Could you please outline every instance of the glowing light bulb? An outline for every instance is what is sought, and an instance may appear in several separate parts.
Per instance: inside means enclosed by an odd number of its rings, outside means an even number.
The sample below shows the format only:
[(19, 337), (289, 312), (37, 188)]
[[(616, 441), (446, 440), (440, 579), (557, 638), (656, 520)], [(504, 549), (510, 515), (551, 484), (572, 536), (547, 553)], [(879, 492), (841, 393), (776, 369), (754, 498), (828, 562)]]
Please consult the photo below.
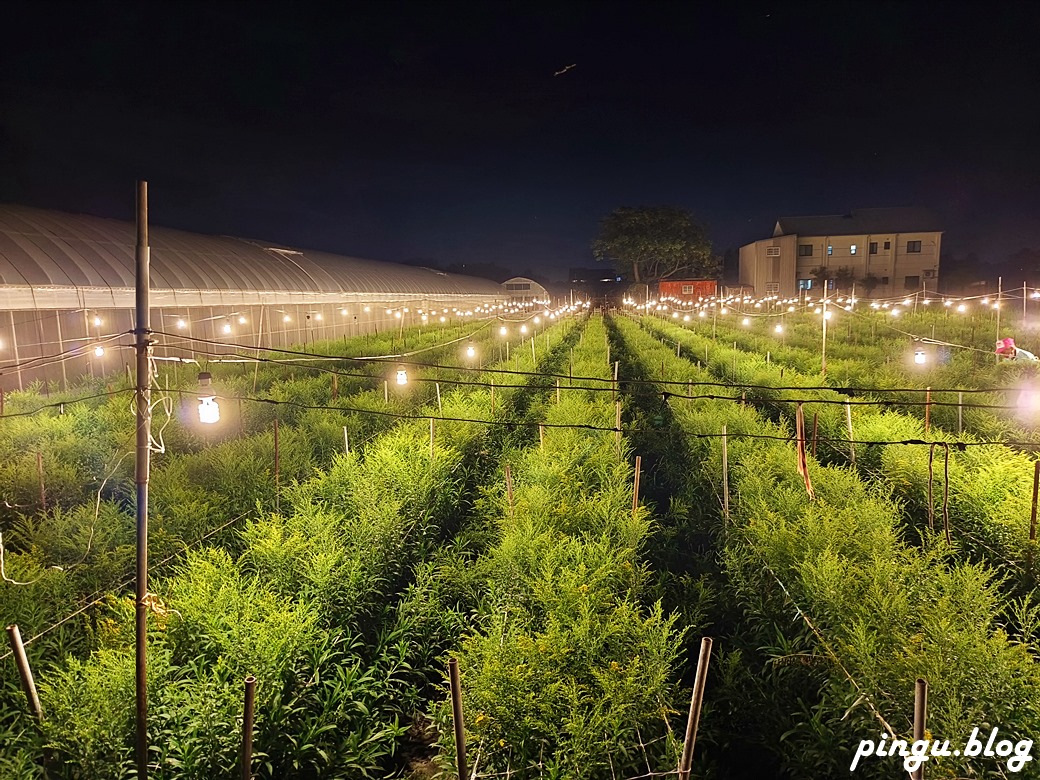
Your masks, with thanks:
[(315, 316), (315, 318), (317, 321), (321, 321), (323, 319), (321, 313), (317, 313)]
[(900, 310), (898, 308), (894, 308), (890, 310), (890, 315), (894, 317), (898, 316), (900, 314)]
[(394, 316), (396, 319), (401, 319), (402, 315), (401, 312), (396, 312), (395, 311)]
[(102, 325), (102, 321), (100, 317), (94, 317), (93, 322), (94, 326), (98, 327)]
[(227, 334), (231, 333), (232, 328), (230, 324), (231, 323), (225, 323), (223, 326), (223, 331), (226, 335)]
[(399, 385), (406, 385), (408, 381), (407, 371), (404, 366), (399, 366), (396, 372), (396, 383)]
[(685, 322), (689, 322), (691, 318), (690, 315), (686, 314), (688, 315), (684, 315), (683, 320)]
[(239, 324), (246, 325), (247, 321), (246, 317), (242, 316), (241, 315), (238, 319)]
[(183, 329), (187, 327), (187, 322), (183, 319), (178, 319), (176, 325), (178, 329)]
[(500, 329), (500, 335), (502, 336), (506, 336), (508, 332), (508, 331), (507, 327), (503, 326)]
[(444, 316), (440, 316), (439, 320), (442, 324), (443, 323), (446, 321), (446, 317)]
[(285, 315), (283, 318), (283, 322), (285, 322), (287, 323), (291, 321), (291, 317), (289, 315)]
[(724, 306), (720, 311), (720, 314), (724, 315), (727, 314), (727, 310), (728, 311)]
[(104, 356), (106, 350), (101, 346), (97, 346), (93, 351), (95, 356), (99, 358)]
[(958, 312), (962, 313), (966, 311), (966, 306), (963, 304), (959, 304), (956, 309)]
[(774, 329), (777, 334), (778, 332), (778, 334), (783, 332), (783, 326), (779, 324), (777, 324)]
[(534, 318), (534, 322), (536, 325), (541, 323), (541, 318), (538, 316), (535, 316)]
[(920, 365), (926, 363), (926, 354), (923, 349), (917, 348), (914, 353), (914, 363)]
[(341, 309), (341, 315), (345, 316), (348, 315), (348, 311), (346, 308), (342, 308), (344, 309)]
[(475, 348), (472, 344), (468, 344), (466, 351), (467, 358), (474, 358), (476, 353)]
[(521, 334), (526, 334), (528, 329), (526, 325), (521, 325), (520, 330)]
[(746, 326), (750, 325), (750, 319), (746, 317), (742, 319), (742, 323), (745, 327)]
[(213, 424), (218, 422), (220, 418), (219, 407), (216, 401), (216, 397), (211, 388), (211, 373), (202, 371), (199, 375), (199, 394), (198, 398), (199, 402), (198, 412), (200, 422), (204, 424)]

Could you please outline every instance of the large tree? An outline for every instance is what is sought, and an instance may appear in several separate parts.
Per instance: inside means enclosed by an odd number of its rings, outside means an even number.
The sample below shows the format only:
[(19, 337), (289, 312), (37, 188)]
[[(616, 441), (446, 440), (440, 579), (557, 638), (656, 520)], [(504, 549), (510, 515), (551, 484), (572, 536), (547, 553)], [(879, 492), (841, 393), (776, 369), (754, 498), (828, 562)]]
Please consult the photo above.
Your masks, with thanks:
[(703, 225), (687, 210), (670, 206), (650, 207), (620, 207), (602, 219), (599, 236), (592, 244), (592, 251), (597, 261), (614, 263), (621, 274), (630, 274), (631, 281), (644, 282), (672, 277), (705, 278), (716, 278), (720, 269), (719, 259), (712, 254), (710, 241)]

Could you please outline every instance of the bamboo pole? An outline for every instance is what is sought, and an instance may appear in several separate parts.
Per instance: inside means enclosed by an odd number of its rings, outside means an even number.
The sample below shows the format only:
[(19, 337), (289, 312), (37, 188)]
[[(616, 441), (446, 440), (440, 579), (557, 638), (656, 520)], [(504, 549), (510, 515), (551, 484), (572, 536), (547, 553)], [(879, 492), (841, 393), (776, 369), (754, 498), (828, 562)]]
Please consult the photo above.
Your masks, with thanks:
[(925, 402), (924, 430), (926, 434), (929, 432), (930, 426), (931, 400), (931, 391), (930, 387), (926, 387)]
[(27, 698), (30, 711), (34, 718), (38, 721), (42, 720), (42, 710), (31, 669), (25, 651), (18, 626), (14, 624), (10, 624), (6, 628), (23, 690)]
[(695, 681), (692, 695), (682, 754), (678, 770), (679, 780), (689, 780), (692, 766), (693, 755), (701, 711), (707, 673), (712, 647), (712, 640), (709, 636), (702, 639), (696, 671)]
[(441, 391), (440, 387), (439, 382), (435, 382), (435, 386), (438, 409), (439, 413), (443, 414)]
[(343, 427), (345, 454), (349, 454), (350, 451), (348, 430), (347, 426), (343, 426)]
[(539, 424), (539, 443), (540, 449), (544, 447), (544, 435), (545, 429), (543, 424)]

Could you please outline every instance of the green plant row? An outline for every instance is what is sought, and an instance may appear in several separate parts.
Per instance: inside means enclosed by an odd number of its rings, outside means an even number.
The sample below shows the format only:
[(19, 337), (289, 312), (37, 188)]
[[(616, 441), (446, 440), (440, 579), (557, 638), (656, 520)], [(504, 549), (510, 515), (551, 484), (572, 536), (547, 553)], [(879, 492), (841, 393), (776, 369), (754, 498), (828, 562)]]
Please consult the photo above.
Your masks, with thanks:
[[(92, 646), (97, 646), (103, 648), (96, 656), (104, 654), (104, 632), (97, 625), (103, 622), (98, 620), (96, 615), (88, 625), (88, 629), (93, 630), (93, 634), (89, 636), (92, 641)], [(42, 657), (38, 650), (47, 648), (37, 648), (34, 646), (30, 653), (30, 657), (32, 657), (35, 665), (37, 665), (37, 675), (42, 665), (46, 668), (46, 664), (41, 664), (41, 662), (46, 656)], [(48, 594), (47, 586), (52, 583), (46, 579), (41, 583), (43, 587), (35, 591), (34, 596), (40, 596), (42, 593), (45, 598)], [(446, 399), (445, 410), (445, 414), (449, 416), (458, 416), (452, 414), (449, 404), (459, 404), (458, 400), (453, 401)], [(462, 425), (462, 430), (471, 432), (469, 436), (471, 437), (476, 434), (471, 433), (483, 426)], [(8, 595), (13, 594), (24, 594), (25, 590), (7, 588)], [(446, 435), (450, 435), (452, 428), (450, 424), (446, 428)], [(61, 604), (61, 599), (60, 598), (53, 600), (59, 607)], [(303, 438), (306, 437), (306, 433), (302, 431), (297, 433)], [(226, 553), (200, 553), (203, 554), (209, 554), (226, 555)], [(558, 340), (558, 336), (554, 335), (551, 337), (554, 342)], [(284, 448), (286, 439), (283, 438), (283, 446)], [(227, 487), (234, 489), (233, 484)], [(456, 392), (452, 397), (460, 395)], [(556, 329), (561, 331), (566, 329)], [(9, 700), (14, 701), (14, 697)], [(229, 562), (232, 559), (228, 557)], [(290, 437), (292, 432), (290, 431)]]
[[(481, 505), (486, 519), (496, 527), (496, 542), (481, 556), (443, 561), (434, 574), (440, 582), (453, 583), (448, 593), (474, 614), (479, 630), (466, 633), (454, 648), (460, 665), (470, 763), (478, 761), (480, 773), (509, 773), (510, 777), (609, 778), (644, 773), (649, 763), (657, 771), (674, 769), (677, 756), (667, 719), (674, 705), (674, 661), (683, 636), (673, 617), (665, 614), (660, 603), (645, 604), (648, 574), (642, 560), (650, 523), (645, 508), (633, 509), (633, 470), (627, 459), (627, 447), (613, 432), (550, 427), (557, 424), (614, 428), (615, 406), (611, 393), (587, 389), (609, 387), (606, 383), (563, 379), (558, 403), (552, 393), (541, 444), (511, 456), (512, 497), (503, 485)], [(572, 356), (574, 376), (609, 378), (603, 320), (592, 318)], [(439, 726), (443, 767), (455, 756), (449, 704), (443, 700), (433, 716)]]
[[(888, 724), (899, 738), (911, 739), (914, 681), (921, 676), (929, 681), (928, 734), (962, 743), (975, 727), (998, 726), (1007, 739), (1027, 738), (1040, 728), (1040, 704), (1035, 695), (1040, 675), (1031, 647), (1009, 637), (1000, 626), (1010, 605), (998, 587), (999, 575), (984, 565), (959, 562), (940, 551), (925, 551), (903, 540), (900, 506), (848, 467), (819, 465), (810, 455), (806, 466), (816, 498), (809, 498), (786, 423), (766, 420), (749, 404), (672, 398), (669, 405), (692, 451), (688, 478), (716, 496), (717, 529), (729, 601), (743, 615), (728, 645), (723, 638), (709, 692), (719, 717), (726, 718), (722, 741), (707, 749), (738, 756), (774, 755), (784, 777), (843, 776), (861, 739), (878, 740)], [(632, 349), (665, 368), (668, 379), (681, 382), (709, 381), (712, 376), (627, 320), (617, 324)], [(970, 759), (963, 756), (928, 760), (928, 777), (982, 777), (1002, 770), (989, 758)], [(892, 777), (902, 771), (896, 759), (875, 759), (856, 768), (865, 777)], [(727, 448), (730, 516), (721, 513), (723, 440)], [(1026, 609), (1031, 632), (1037, 615)]]
[[(975, 442), (970, 435), (956, 437), (935, 428), (926, 433), (921, 419), (872, 405), (841, 405), (847, 398), (835, 391), (770, 389), (774, 387), (813, 387), (818, 379), (766, 362), (764, 355), (736, 350), (669, 323), (648, 319), (643, 324), (670, 342), (678, 341), (700, 360), (707, 350), (707, 368), (711, 374), (739, 388), (747, 400), (793, 421), (797, 404), (787, 399), (831, 401), (803, 406), (810, 435), (814, 419), (818, 425), (820, 459), (835, 463), (852, 463), (864, 476), (880, 480), (905, 507), (909, 525), (924, 537), (931, 516), (931, 526), (942, 529), (944, 491), (948, 488), (947, 512), (955, 547), (995, 566), (1013, 565), (1018, 588), (1033, 589), (1036, 543), (1029, 539), (1034, 462), (1030, 456), (1001, 445), (950, 446), (948, 483), (945, 475), (946, 453), (943, 443)], [(853, 440), (858, 442), (915, 440), (939, 443), (933, 452), (928, 445), (874, 444), (850, 444), (848, 421), (851, 414)], [(929, 514), (929, 457), (932, 461), (931, 509)]]
[[(1021, 410), (977, 408), (981, 406), (1016, 406), (1020, 388), (1032, 382), (1035, 371), (1030, 367), (1004, 361), (998, 365), (990, 358), (985, 361), (985, 370), (978, 366), (980, 352), (923, 346), (929, 362), (922, 366), (911, 363), (914, 347), (907, 337), (855, 344), (844, 339), (841, 321), (831, 332), (827, 346), (827, 376), (821, 376), (821, 331), (818, 317), (810, 322), (788, 323), (780, 336), (758, 334), (737, 326), (730, 320), (716, 326), (716, 338), (723, 343), (734, 342), (745, 350), (769, 353), (772, 362), (807, 375), (819, 375), (819, 382), (842, 387), (867, 387), (885, 390), (878, 396), (909, 414), (924, 418), (926, 389), (931, 388), (930, 424), (951, 432), (968, 431), (980, 439), (1040, 443), (1040, 433), (1020, 418)], [(1004, 386), (1010, 389), (1000, 392), (970, 392), (981, 386)], [(939, 388), (961, 388), (964, 393)], [(706, 327), (699, 323), (697, 330), (705, 333)], [(947, 362), (940, 363), (941, 354), (946, 354)], [(900, 392), (906, 388), (918, 388), (907, 392)]]
[[(395, 718), (406, 709), (409, 689), (401, 630), (379, 617), (407, 581), (409, 570), (456, 513), (464, 450), (475, 448), (487, 426), (444, 422), (438, 429), (434, 457), (430, 456), (428, 426), (407, 422), (367, 446), (363, 455), (338, 456), (330, 469), (286, 492), (290, 513), (264, 516), (250, 524), (239, 556), (220, 550), (192, 551), (174, 576), (155, 587), (165, 605), (157, 610), (151, 666), (156, 688), (150, 733), (161, 771), (178, 777), (219, 775), (234, 759), (237, 740), (230, 703), (240, 698), (241, 671), (249, 669), (261, 679), (257, 740), (271, 776), (299, 776), (310, 767), (335, 767), (340, 777), (383, 771), (404, 729)], [(94, 620), (93, 653), (88, 660), (71, 659), (63, 671), (45, 679), (46, 739), (52, 753), (70, 758), (64, 776), (119, 777), (129, 771), (129, 731), (132, 724), (132, 660), (128, 603), (114, 598), (108, 614)], [(366, 668), (354, 717), (365, 726), (341, 745), (340, 721), (333, 727), (314, 726), (315, 712), (329, 715), (321, 697), (335, 694), (306, 675), (349, 675), (349, 667)], [(446, 393), (443, 416), (481, 419), (487, 391)], [(383, 717), (368, 721), (375, 702), (380, 703)], [(556, 344), (569, 323), (549, 336)]]

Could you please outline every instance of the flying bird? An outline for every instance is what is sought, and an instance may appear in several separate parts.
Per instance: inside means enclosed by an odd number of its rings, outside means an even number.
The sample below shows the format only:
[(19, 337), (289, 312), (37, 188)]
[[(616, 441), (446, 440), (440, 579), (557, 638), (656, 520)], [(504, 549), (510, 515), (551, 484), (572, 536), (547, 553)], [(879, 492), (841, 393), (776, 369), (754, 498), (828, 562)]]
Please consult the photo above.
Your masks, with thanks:
[(576, 63), (569, 65), (558, 71), (553, 74), (555, 76), (559, 76), (576, 67)]

